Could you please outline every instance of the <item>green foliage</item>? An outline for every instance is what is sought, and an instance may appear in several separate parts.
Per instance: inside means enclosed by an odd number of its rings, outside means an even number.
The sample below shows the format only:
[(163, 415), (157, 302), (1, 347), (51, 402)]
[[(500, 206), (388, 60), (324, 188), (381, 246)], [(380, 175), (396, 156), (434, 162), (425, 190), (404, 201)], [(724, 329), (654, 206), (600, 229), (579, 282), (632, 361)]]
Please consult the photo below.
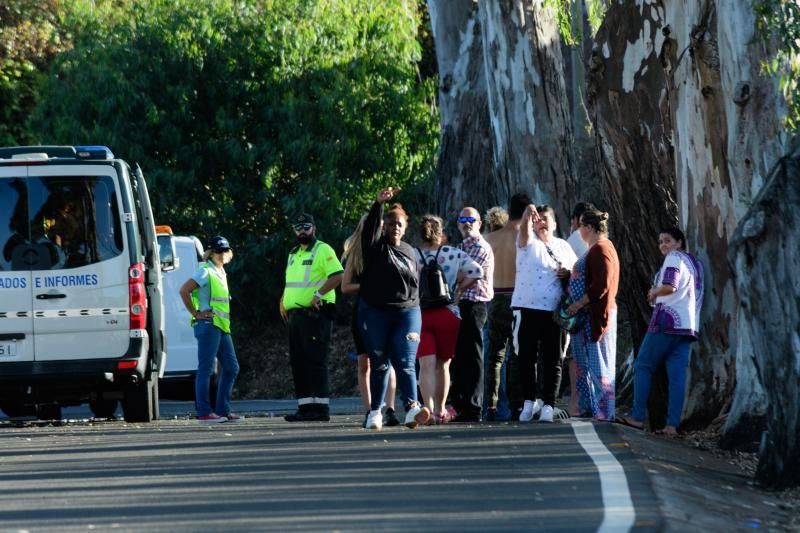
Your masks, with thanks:
[(609, 0), (544, 0), (544, 6), (555, 10), (560, 35), (566, 44), (577, 45), (583, 38), (583, 14), (581, 6), (585, 5), (586, 13), (593, 35), (597, 32), (608, 8)]
[(771, 40), (776, 38), (778, 42), (776, 54), (763, 65), (765, 71), (768, 75), (779, 76), (779, 85), (787, 100), (789, 108), (785, 122), (787, 129), (794, 134), (800, 132), (800, 86), (797, 81), (800, 76), (800, 5), (794, 0), (759, 0), (754, 5), (754, 9), (757, 19), (758, 30), (763, 40), (768, 44)]
[(148, 179), (158, 222), (171, 224), (177, 232), (205, 237), (222, 233), (234, 244), (236, 255), (231, 267), (238, 317), (261, 318), (276, 311), (285, 259), (294, 238), (287, 221), (298, 212), (307, 211), (316, 215), (319, 236), (337, 247), (350, 232), (381, 186), (392, 185), (423, 192), (432, 175), (432, 160), (436, 150), (438, 115), (433, 107), (435, 80), (419, 81), (416, 68), (421, 52), (417, 37), (419, 15), (408, 1), (328, 0), (156, 0), (120, 2), (89, 0), (91, 11), (82, 2), (64, 16), (74, 32), (74, 49), (57, 57), (30, 125), (39, 142), (108, 144), (122, 158), (140, 163)]
[(56, 54), (70, 46), (60, 31), (58, 21), (63, 2), (55, 0), (5, 0), (0, 3), (0, 146), (28, 144), (31, 140), (26, 127), (26, 118), (38, 99), (37, 87), (46, 69)]

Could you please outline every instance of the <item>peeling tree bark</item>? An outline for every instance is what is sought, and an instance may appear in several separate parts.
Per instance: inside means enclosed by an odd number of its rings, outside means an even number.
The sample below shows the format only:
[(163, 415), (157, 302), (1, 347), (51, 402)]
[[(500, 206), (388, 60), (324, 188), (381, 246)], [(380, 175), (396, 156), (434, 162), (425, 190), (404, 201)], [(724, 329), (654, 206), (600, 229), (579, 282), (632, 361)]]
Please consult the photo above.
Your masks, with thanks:
[[(724, 430), (727, 442), (732, 445), (756, 439), (751, 427), (764, 415), (764, 391), (758, 382), (752, 362), (753, 340), (748, 337), (738, 312), (738, 297), (733, 280), (725, 266), (730, 238), (750, 201), (762, 185), (769, 170), (785, 151), (785, 136), (780, 133), (783, 108), (776, 80), (760, 77), (760, 62), (770, 54), (755, 35), (756, 24), (751, 4), (731, 0), (706, 0), (698, 3), (665, 2), (665, 17), (679, 51), (686, 49), (686, 59), (673, 67), (671, 97), (675, 129), (676, 163), (676, 186), (680, 219), (707, 272), (703, 327), (698, 357), (692, 359), (690, 392), (685, 413), (700, 420), (713, 418), (733, 399)], [(742, 98), (744, 84), (748, 87), (746, 98)]]
[(797, 282), (797, 273), (800, 268), (800, 190), (800, 145), (791, 155), (780, 162), (748, 212), (741, 220), (732, 240), (729, 255), (740, 302), (742, 332), (751, 340), (752, 356), (762, 383), (766, 384), (767, 428), (760, 451), (756, 478), (764, 484), (778, 489), (800, 484), (800, 286)]
[[(662, 31), (663, 10), (657, 5), (638, 6), (631, 2), (611, 7), (597, 35), (590, 64), (588, 101), (595, 129), (597, 158), (603, 178), (602, 187), (603, 201), (611, 214), (612, 238), (619, 250), (621, 265), (620, 301), (628, 312), (634, 345), (638, 346), (644, 335), (652, 311), (644, 297), (661, 262), (656, 243), (658, 232), (663, 227), (677, 224), (677, 204), (675, 196), (675, 163), (665, 65), (674, 60), (673, 53), (665, 41)], [(660, 374), (655, 381), (648, 411), (652, 427), (663, 427), (665, 418), (666, 379)], [(617, 360), (626, 360), (621, 353)]]
[(567, 222), (569, 212), (575, 199), (575, 168), (572, 133), (565, 86), (559, 36), (553, 10), (543, 8), (543, 0), (516, 0), (508, 2), (479, 1), (479, 13), (484, 45), (484, 57), (488, 86), (491, 139), (494, 150), (494, 182), (497, 198), (503, 200), (518, 191), (527, 191), (535, 201), (548, 203), (556, 209), (562, 229)]
[(622, 224), (614, 224), (624, 262), (623, 297), (639, 309), (642, 318), (650, 314), (635, 297), (641, 298), (649, 282), (646, 275), (659, 260), (653, 245), (659, 226), (676, 218), (687, 234), (689, 247), (706, 267), (706, 296), (703, 310), (701, 340), (690, 363), (690, 385), (684, 415), (689, 424), (703, 425), (729, 409), (725, 432), (731, 443), (753, 439), (752, 422), (764, 413), (765, 397), (752, 365), (753, 341), (737, 309), (739, 298), (727, 265), (728, 243), (749, 202), (764, 181), (763, 177), (783, 152), (785, 137), (780, 134), (781, 101), (775, 80), (760, 78), (760, 61), (770, 54), (754, 36), (755, 22), (750, 3), (733, 0), (705, 0), (694, 2), (670, 0), (612, 3), (596, 42), (589, 91), (594, 109), (599, 154), (606, 180), (605, 198)]
[(439, 101), (441, 132), (440, 150), (437, 164), (435, 194), (437, 212), (445, 216), (448, 222), (452, 222), (460, 209), (466, 205), (474, 205), (480, 209), (487, 205), (494, 205), (499, 199), (493, 184), (494, 179), (485, 71), (483, 67), (483, 44), (477, 16), (477, 9), (472, 0), (429, 0), (428, 4), (435, 43), (440, 82), (439, 89)]

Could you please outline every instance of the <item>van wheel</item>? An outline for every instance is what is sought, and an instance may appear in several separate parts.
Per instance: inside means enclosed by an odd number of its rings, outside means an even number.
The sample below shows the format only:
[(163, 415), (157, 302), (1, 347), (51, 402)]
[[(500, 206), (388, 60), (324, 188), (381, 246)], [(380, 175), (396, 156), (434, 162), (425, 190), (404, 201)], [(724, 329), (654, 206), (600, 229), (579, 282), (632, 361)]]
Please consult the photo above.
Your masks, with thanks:
[(129, 385), (125, 388), (122, 404), (124, 419), (128, 422), (151, 422), (154, 418), (154, 399), (157, 401), (158, 395), (156, 381), (151, 375), (147, 380), (139, 383)]
[(114, 399), (113, 400), (103, 399), (99, 399), (95, 400), (90, 400), (89, 405), (92, 412), (95, 418), (100, 418), (111, 419), (115, 417), (115, 413), (118, 405), (118, 400)]
[(62, 418), (62, 410), (60, 405), (56, 404), (39, 404), (36, 409), (37, 417), (41, 420), (51, 420), (60, 421)]
[(153, 380), (153, 384), (151, 389), (152, 405), (152, 420), (157, 420), (160, 418), (159, 391), (159, 382), (156, 376)]

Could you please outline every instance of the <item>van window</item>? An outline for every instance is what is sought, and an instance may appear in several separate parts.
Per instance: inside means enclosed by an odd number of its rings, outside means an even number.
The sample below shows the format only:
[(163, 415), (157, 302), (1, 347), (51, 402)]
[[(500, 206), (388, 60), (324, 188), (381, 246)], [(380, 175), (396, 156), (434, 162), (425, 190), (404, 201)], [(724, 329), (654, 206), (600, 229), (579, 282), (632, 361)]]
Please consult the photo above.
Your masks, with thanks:
[(0, 212), (0, 239), (5, 241), (0, 265), (5, 270), (57, 270), (74, 268), (100, 262), (119, 255), (123, 251), (122, 232), (117, 196), (112, 178), (108, 176), (67, 176), (18, 179), (0, 182), (0, 196), (3, 208)]
[(0, 254), (0, 271), (16, 270), (12, 267), (12, 260), (15, 254), (20, 257), (21, 251), (20, 246), (30, 242), (30, 234), (28, 224), (28, 214), (27, 189), (24, 179), (20, 178), (0, 180), (0, 244), (2, 248)]

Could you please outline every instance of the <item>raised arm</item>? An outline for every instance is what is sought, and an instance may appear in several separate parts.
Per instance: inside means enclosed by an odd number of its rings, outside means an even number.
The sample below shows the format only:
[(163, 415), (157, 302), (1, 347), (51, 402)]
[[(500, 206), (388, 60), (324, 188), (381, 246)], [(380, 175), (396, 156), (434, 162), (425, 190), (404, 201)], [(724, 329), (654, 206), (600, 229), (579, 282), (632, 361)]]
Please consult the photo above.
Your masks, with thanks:
[(518, 245), (521, 249), (527, 246), (533, 234), (533, 223), (538, 220), (539, 216), (534, 204), (529, 204), (523, 212), (519, 229), (519, 238)]

